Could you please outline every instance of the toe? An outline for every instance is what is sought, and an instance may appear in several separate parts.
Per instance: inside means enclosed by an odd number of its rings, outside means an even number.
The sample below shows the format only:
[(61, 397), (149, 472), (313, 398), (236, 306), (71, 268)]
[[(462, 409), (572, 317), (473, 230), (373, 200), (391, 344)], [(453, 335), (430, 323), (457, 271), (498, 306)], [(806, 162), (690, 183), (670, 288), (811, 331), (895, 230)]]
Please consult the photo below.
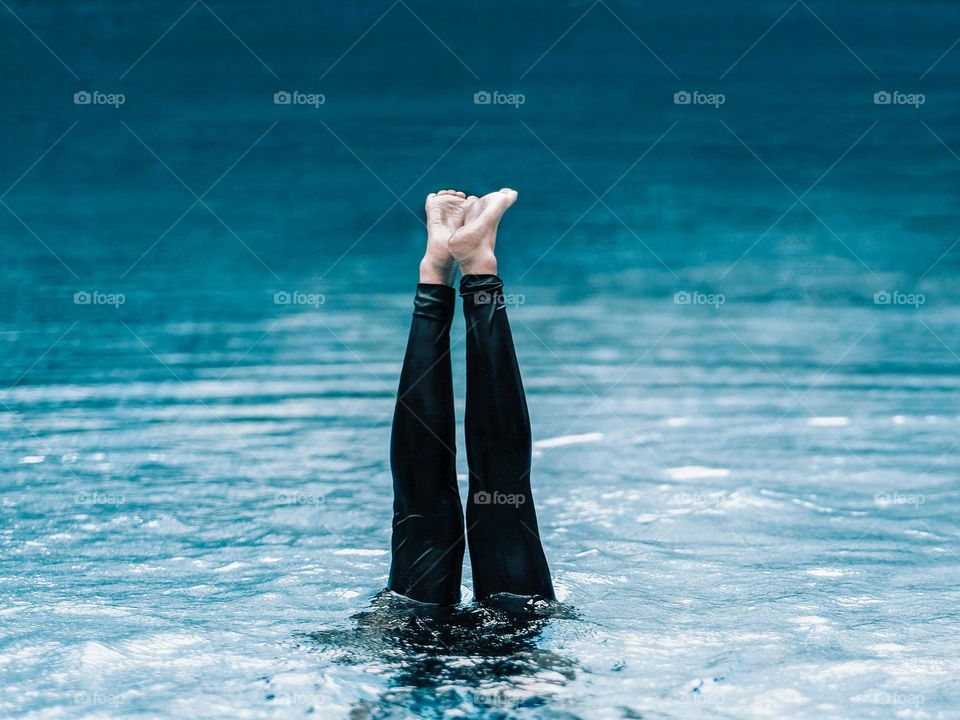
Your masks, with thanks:
[(465, 193), (461, 191), (457, 191), (455, 194), (462, 198), (466, 198), (466, 194)]

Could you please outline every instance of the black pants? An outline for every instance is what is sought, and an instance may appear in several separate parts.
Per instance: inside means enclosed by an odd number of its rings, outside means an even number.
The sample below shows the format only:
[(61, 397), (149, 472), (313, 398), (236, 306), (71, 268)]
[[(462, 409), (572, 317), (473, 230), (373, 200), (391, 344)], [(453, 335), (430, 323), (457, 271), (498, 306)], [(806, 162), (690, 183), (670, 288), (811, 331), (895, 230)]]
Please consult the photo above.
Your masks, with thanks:
[[(465, 426), (469, 472), (466, 525), (476, 600), (482, 600), (501, 593), (555, 599), (549, 569), (542, 549), (530, 485), (531, 436), (528, 412), (502, 292), (502, 281), (495, 275), (466, 275), (460, 285), (466, 323), (467, 388)], [(456, 477), (455, 424), (450, 353), (450, 329), (455, 307), (455, 290), (446, 285), (419, 284), (393, 421), (391, 450), (394, 496), (392, 555), (389, 589), (418, 601), (448, 605), (459, 603), (464, 544), (464, 523)]]

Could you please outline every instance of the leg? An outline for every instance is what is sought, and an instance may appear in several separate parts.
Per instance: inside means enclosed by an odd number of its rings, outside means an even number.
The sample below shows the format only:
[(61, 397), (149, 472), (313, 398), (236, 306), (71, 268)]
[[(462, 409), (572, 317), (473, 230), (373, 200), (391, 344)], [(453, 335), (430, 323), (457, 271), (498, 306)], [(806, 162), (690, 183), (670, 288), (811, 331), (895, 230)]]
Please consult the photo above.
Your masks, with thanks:
[(451, 251), (466, 273), (460, 284), (467, 329), (467, 388), (465, 428), (470, 475), (467, 514), (468, 539), (476, 598), (481, 601), (499, 593), (555, 599), (551, 578), (541, 543), (530, 483), (531, 457), (531, 433), (524, 391), (502, 293), (502, 282), (496, 275), (496, 259), (493, 252), (498, 221), (517, 196), (514, 191), (502, 191), (471, 202), (463, 231), (450, 239)]
[(391, 437), (391, 462), (394, 492), (392, 555), (389, 589), (418, 601), (442, 604), (456, 604), (459, 600), (464, 547), (463, 520), (455, 467), (455, 427), (449, 339), (450, 323), (454, 312), (455, 292), (450, 286), (420, 283), (417, 288), (414, 313), (400, 381)]
[(449, 285), (454, 269), (446, 247), (445, 223), (461, 224), (455, 213), (464, 200), (462, 194), (445, 191), (427, 199), (428, 247), (420, 266), (421, 280), (417, 287), (413, 317), (400, 380), (391, 436), (391, 464), (394, 492), (392, 551), (389, 589), (418, 601), (441, 604), (455, 604), (459, 601), (464, 547), (463, 516), (457, 484), (455, 458), (455, 427), (449, 335), (455, 304), (455, 290)]

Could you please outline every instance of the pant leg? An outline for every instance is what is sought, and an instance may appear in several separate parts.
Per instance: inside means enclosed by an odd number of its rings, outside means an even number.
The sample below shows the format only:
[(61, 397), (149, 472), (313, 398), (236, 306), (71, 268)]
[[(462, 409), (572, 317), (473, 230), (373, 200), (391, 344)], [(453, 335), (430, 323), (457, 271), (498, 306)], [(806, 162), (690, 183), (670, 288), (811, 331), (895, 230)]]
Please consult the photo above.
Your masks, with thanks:
[(470, 478), (467, 505), (468, 542), (476, 596), (479, 601), (498, 592), (555, 599), (552, 582), (540, 539), (530, 482), (531, 456), (531, 431), (523, 387), (503, 298), (502, 282), (496, 275), (465, 275), (460, 285), (467, 328), (466, 342), (467, 386), (465, 429)]
[(463, 515), (456, 478), (455, 425), (449, 336), (456, 294), (453, 288), (445, 285), (418, 284), (415, 307), (402, 370), (392, 429), (390, 454), (394, 493), (392, 552), (389, 589), (421, 602), (452, 604), (459, 602), (464, 548)]

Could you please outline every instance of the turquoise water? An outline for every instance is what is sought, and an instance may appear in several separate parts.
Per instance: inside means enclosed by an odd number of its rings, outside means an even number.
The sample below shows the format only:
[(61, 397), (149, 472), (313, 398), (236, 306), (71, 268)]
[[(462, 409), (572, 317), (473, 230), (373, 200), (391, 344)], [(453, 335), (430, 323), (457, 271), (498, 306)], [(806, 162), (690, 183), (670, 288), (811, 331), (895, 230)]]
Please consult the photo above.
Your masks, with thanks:
[[(958, 368), (958, 101), (960, 12), (950, 4), (750, 3), (735, 11), (699, 1), (653, 9), (636, 3), (544, 3), (466, 7), (421, 2), (329, 7), (216, 3), (12, 3), (0, 12), (0, 154), (0, 438), (0, 660), (2, 717), (534, 718), (958, 717)], [(414, 617), (380, 592), (387, 576), (391, 493), (386, 446), (420, 250), (422, 196), (443, 186), (483, 192), (509, 185), (521, 191), (497, 245), (536, 438), (533, 478), (543, 537), (563, 607), (520, 617), (465, 604), (448, 617)], [(923, 94), (923, 104), (874, 104), (875, 92)], [(323, 104), (273, 104), (281, 91), (325, 95)], [(674, 93), (723, 94), (723, 104), (674, 104)], [(482, 91), (523, 95), (523, 104), (473, 104)], [(464, 372), (461, 322), (453, 328), (456, 376)], [(74, 104), (84, 90), (124, 104)]]

